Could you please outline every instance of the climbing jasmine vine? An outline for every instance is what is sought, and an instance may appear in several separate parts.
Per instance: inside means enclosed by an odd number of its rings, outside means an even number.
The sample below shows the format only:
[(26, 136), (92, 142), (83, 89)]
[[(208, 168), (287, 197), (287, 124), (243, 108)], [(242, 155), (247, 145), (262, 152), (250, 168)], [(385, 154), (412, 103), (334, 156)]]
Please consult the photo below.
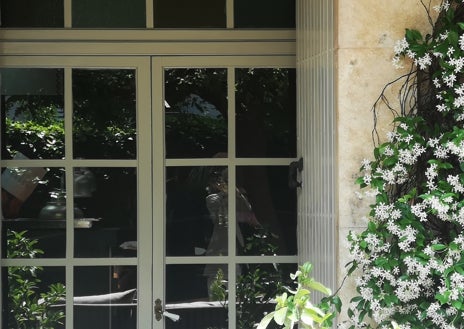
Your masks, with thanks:
[[(376, 143), (372, 160), (364, 159), (361, 164), (360, 174), (357, 180), (363, 194), (373, 198), (366, 229), (359, 233), (351, 232), (348, 236), (351, 255), (349, 274), (356, 273), (356, 296), (352, 298), (348, 312), (349, 321), (339, 325), (345, 328), (391, 328), (393, 324), (398, 329), (436, 328), (447, 329), (464, 328), (464, 1), (447, 0), (430, 9), (439, 12), (430, 35), (423, 35), (419, 30), (407, 29), (404, 38), (395, 43), (393, 50), (393, 66), (398, 67), (412, 66), (411, 72), (404, 76), (399, 96), (399, 109), (390, 108), (397, 114), (393, 122), (394, 129), (388, 133), (383, 143)], [(427, 15), (431, 22), (433, 14), (428, 10)], [(424, 8), (431, 7), (422, 1)]]

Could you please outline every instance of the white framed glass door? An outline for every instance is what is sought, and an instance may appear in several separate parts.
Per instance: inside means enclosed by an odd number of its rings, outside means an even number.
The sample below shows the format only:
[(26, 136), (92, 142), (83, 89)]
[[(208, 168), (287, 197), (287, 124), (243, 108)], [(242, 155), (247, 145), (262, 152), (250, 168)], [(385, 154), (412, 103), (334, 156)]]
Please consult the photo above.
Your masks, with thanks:
[[(154, 217), (164, 217), (164, 232), (154, 227), (154, 240), (164, 239), (164, 255), (153, 261), (154, 266), (165, 264), (163, 284), (154, 295), (161, 295), (166, 310), (180, 316), (180, 321), (165, 320), (165, 328), (173, 329), (190, 328), (216, 328), (241, 329), (250, 328), (261, 319), (265, 311), (273, 308), (272, 296), (282, 291), (282, 287), (289, 279), (289, 273), (295, 270), (297, 261), (296, 230), (296, 191), (288, 188), (288, 164), (296, 158), (296, 138), (295, 73), (293, 58), (283, 56), (229, 57), (225, 56), (195, 57), (152, 57), (153, 102), (153, 123), (154, 139), (153, 150), (155, 166), (153, 180), (154, 194), (166, 197), (154, 201)], [(162, 162), (155, 160), (163, 154)]]
[[(1, 174), (2, 198), (1, 293), (2, 325), (5, 329), (23, 324), (28, 328), (36, 324), (27, 321), (28, 312), (39, 307), (50, 328), (166, 329), (201, 328), (249, 329), (272, 305), (272, 296), (279, 292), (297, 263), (296, 228), (296, 191), (287, 187), (288, 164), (296, 158), (295, 72), (293, 56), (170, 56), (82, 56), (0, 57), (1, 89)], [(158, 308), (181, 316), (177, 322), (155, 313)], [(26, 277), (35, 282), (37, 289), (23, 284)]]
[(152, 202), (151, 169), (150, 59), (146, 57), (5, 57), (0, 59), (1, 87), (1, 163), (2, 209), (1, 232), (2, 328), (31, 328), (39, 325), (44, 328), (152, 328), (152, 225)]

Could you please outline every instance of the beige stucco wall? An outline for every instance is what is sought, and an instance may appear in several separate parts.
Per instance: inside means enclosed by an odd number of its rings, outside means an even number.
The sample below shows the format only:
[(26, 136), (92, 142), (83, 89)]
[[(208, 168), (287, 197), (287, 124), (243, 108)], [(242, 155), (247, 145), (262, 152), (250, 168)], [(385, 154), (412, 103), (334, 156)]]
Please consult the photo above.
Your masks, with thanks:
[[(338, 209), (338, 269), (337, 278), (339, 285), (346, 273), (345, 265), (348, 261), (346, 237), (349, 231), (362, 229), (366, 222), (361, 218), (367, 215), (369, 200), (357, 198), (355, 192), (360, 190), (354, 183), (362, 160), (366, 158), (372, 158), (373, 144), (371, 134), (373, 127), (373, 114), (371, 109), (385, 84), (402, 74), (391, 63), (394, 43), (403, 37), (406, 28), (412, 28), (424, 31), (431, 31), (424, 8), (419, 0), (396, 0), (384, 1), (362, 0), (338, 0), (335, 13), (336, 31), (335, 57), (336, 65), (335, 75), (336, 85), (337, 141)], [(387, 111), (381, 111), (379, 117), (381, 138), (388, 131), (391, 118)], [(348, 280), (341, 291), (345, 306), (354, 288), (352, 280)]]

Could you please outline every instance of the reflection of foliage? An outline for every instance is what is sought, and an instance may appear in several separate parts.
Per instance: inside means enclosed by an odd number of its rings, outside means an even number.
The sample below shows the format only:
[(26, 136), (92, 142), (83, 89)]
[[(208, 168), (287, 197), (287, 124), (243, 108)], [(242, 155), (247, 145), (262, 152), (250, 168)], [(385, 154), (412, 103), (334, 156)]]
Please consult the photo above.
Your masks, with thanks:
[(7, 119), (6, 124), (7, 128), (6, 133), (9, 142), (7, 149), (10, 154), (14, 154), (16, 150), (28, 155), (33, 154), (37, 157), (54, 159), (63, 157), (64, 145), (64, 132), (63, 125), (58, 122), (50, 125), (42, 125), (32, 121), (27, 121), (23, 122)]
[(136, 150), (135, 142), (136, 126), (136, 99), (135, 74), (134, 70), (73, 70), (73, 118), (74, 156), (86, 158), (134, 158)]
[[(6, 148), (10, 155), (14, 155), (15, 151), (20, 151), (30, 158), (34, 153), (35, 157), (52, 158), (60, 158), (64, 156), (64, 124), (60, 112), (62, 108), (62, 101), (60, 96), (28, 95), (14, 95), (6, 98), (4, 107), (7, 113), (5, 134), (6, 136)], [(5, 154), (3, 158), (8, 158)]]
[[(133, 70), (73, 70), (73, 126), (74, 156), (86, 158), (131, 158), (135, 157), (136, 116), (135, 111), (135, 76)], [(62, 102), (63, 96), (27, 95), (9, 96), (5, 103), (6, 113), (6, 149), (12, 156), (17, 150), (32, 158), (62, 158), (64, 154), (64, 122), (60, 111), (63, 107)], [(9, 158), (4, 153), (3, 158)]]
[[(285, 155), (294, 156), (295, 152), (295, 131), (296, 119), (295, 70), (283, 68), (250, 68), (250, 69), (236, 69), (236, 110), (237, 130), (241, 132), (237, 137), (237, 154), (244, 156), (255, 156), (257, 151), (262, 156), (277, 157)], [(261, 150), (257, 149), (257, 142), (261, 138), (267, 139), (259, 144)], [(264, 144), (268, 146), (267, 150), (263, 148)]]
[[(41, 281), (38, 277), (38, 273), (42, 271), (43, 267), (33, 266), (24, 266), (20, 267), (8, 267), (8, 309), (9, 307), (8, 322), (10, 327), (20, 329), (29, 329), (33, 328), (50, 329), (56, 328), (61, 322), (65, 315), (63, 311), (59, 309), (54, 309), (51, 307), (64, 299), (65, 295), (65, 287), (60, 283), (52, 284), (48, 287), (48, 291), (38, 294), (38, 286)], [(20, 232), (8, 231), (7, 236), (7, 258), (33, 258), (44, 252), (35, 248), (37, 240), (31, 240), (25, 236), (26, 231)]]
[[(248, 264), (241, 266), (241, 275), (238, 277), (236, 290), (237, 306), (237, 324), (238, 328), (253, 328), (263, 313), (269, 310), (269, 306), (272, 301), (274, 296), (285, 291), (285, 285), (289, 283), (288, 274), (284, 265), (270, 264)], [(246, 255), (274, 255), (278, 252), (277, 241), (277, 237), (266, 229), (261, 227), (253, 230), (252, 234), (246, 238), (244, 253)]]
[(194, 156), (202, 156), (207, 157), (217, 153), (227, 151), (227, 124), (225, 120), (190, 114), (168, 114), (166, 117), (166, 148), (169, 156), (174, 157), (179, 156), (183, 157)]
[[(134, 158), (136, 150), (136, 99), (135, 74), (134, 70), (116, 69), (89, 70), (79, 69), (73, 71), (73, 126), (74, 156), (85, 158)], [(188, 152), (184, 156), (210, 156), (227, 150), (227, 69), (200, 69), (173, 69), (165, 71), (165, 97), (170, 107), (167, 111), (166, 121), (167, 147), (168, 156), (178, 156), (174, 152)], [(244, 131), (237, 136), (246, 140), (240, 144), (246, 145), (251, 136), (257, 132), (266, 132), (268, 143), (278, 147), (277, 156), (294, 152), (286, 148), (293, 145), (291, 133), (294, 129), (294, 117), (289, 114), (294, 107), (294, 100), (291, 94), (294, 77), (291, 69), (239, 69), (237, 79), (237, 117), (238, 129)], [(61, 96), (22, 95), (8, 97), (8, 116), (16, 122), (14, 127), (8, 121), (6, 134), (10, 148), (21, 151), (21, 144), (28, 147), (27, 156), (39, 158), (60, 158), (64, 156), (63, 120), (57, 111), (63, 108)], [(185, 110), (189, 108), (198, 110), (195, 115)], [(215, 115), (207, 115), (212, 111)]]
[(219, 152), (225, 152), (227, 148), (227, 89), (226, 84), (227, 78), (225, 69), (173, 69), (165, 71), (165, 98), (169, 107), (166, 110), (166, 148), (168, 157), (187, 157), (191, 156), (200, 157), (209, 157)]
[(219, 268), (213, 281), (210, 286), (211, 296), (212, 300), (221, 302), (221, 305), (225, 307), (226, 306), (226, 302), (228, 298), (227, 287), (227, 281), (225, 280), (223, 270)]
[(246, 242), (243, 250), (245, 255), (274, 255), (277, 253), (278, 249), (277, 245), (278, 241), (278, 236), (261, 227), (253, 230), (250, 236), (246, 238)]
[(242, 267), (242, 273), (237, 282), (236, 294), (237, 300), (237, 325), (239, 329), (252, 328), (257, 322), (265, 311), (269, 310), (269, 305), (272, 301), (273, 297), (278, 294), (283, 293), (285, 285), (288, 281), (287, 276), (284, 272), (282, 267), (272, 264), (249, 264)]
[[(237, 328), (242, 329), (253, 328), (261, 317), (263, 313), (272, 309), (272, 305), (273, 297), (284, 292), (287, 285), (291, 283), (287, 270), (288, 266), (273, 264), (245, 264), (240, 267), (241, 272), (237, 280), (236, 287), (237, 315)], [(262, 254), (271, 255), (277, 252), (277, 248), (271, 241), (276, 238), (264, 229), (260, 228), (252, 235), (248, 237), (245, 248), (248, 255), (253, 255)], [(219, 269), (213, 282), (210, 286), (212, 298), (217, 301), (224, 301), (223, 306), (227, 306), (226, 302), (228, 297), (227, 288), (227, 281), (225, 281), (221, 268)]]
[(62, 127), (64, 122), (60, 119), (60, 112), (63, 107), (62, 100), (62, 96), (29, 95), (16, 95), (14, 96), (7, 96), (5, 100), (5, 109), (8, 113), (8, 116), (18, 121), (30, 121), (42, 126), (48, 126), (58, 124)]
[(165, 71), (165, 93), (166, 101), (172, 106), (178, 106), (187, 105), (185, 102), (189, 100), (195, 100), (190, 95), (198, 95), (205, 101), (201, 102), (196, 101), (194, 105), (201, 111), (206, 111), (209, 106), (213, 105), (222, 115), (222, 117), (227, 117), (227, 99), (226, 95), (227, 85), (227, 69), (207, 69), (197, 68), (195, 69), (171, 69)]

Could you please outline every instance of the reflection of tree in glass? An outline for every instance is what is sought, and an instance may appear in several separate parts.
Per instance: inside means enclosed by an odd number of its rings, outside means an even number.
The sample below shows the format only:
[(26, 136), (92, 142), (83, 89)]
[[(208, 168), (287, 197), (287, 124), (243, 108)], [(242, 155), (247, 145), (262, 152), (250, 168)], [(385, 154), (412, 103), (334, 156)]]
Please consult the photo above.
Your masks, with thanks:
[(259, 322), (259, 318), (266, 312), (274, 310), (274, 304), (272, 304), (273, 296), (283, 293), (285, 290), (284, 286), (290, 282), (288, 273), (284, 271), (282, 266), (271, 264), (249, 264), (242, 267), (242, 273), (238, 278), (236, 291), (237, 293), (237, 328), (241, 329), (252, 328)]
[(283, 68), (251, 68), (249, 69), (236, 69), (236, 101), (237, 155), (241, 157), (296, 157), (296, 101), (295, 70)]
[(167, 157), (210, 157), (218, 153), (227, 151), (227, 78), (225, 69), (200, 69), (171, 69), (165, 71), (166, 145)]
[(56, 159), (64, 156), (64, 129), (62, 96), (26, 95), (6, 96), (3, 105), (5, 109), (4, 116), (5, 131), (2, 152), (2, 158), (8, 159), (15, 155), (18, 151), (24, 154), (30, 158), (48, 158)]
[[(136, 104), (135, 75), (134, 70), (73, 70), (73, 119), (74, 157), (91, 158), (135, 158), (136, 110)], [(64, 132), (62, 96), (24, 95), (7, 97), (6, 106), (8, 115), (6, 119), (6, 155), (4, 150), (3, 158), (10, 158), (16, 151), (20, 151), (30, 158), (62, 158), (64, 154)]]
[[(253, 328), (258, 322), (265, 312), (273, 311), (274, 306), (273, 302), (273, 297), (286, 291), (285, 288), (291, 285), (291, 280), (289, 274), (293, 269), (293, 264), (243, 264), (238, 268), (239, 274), (236, 285), (237, 315), (237, 329), (244, 329)], [(276, 252), (278, 248), (275, 244), (275, 237), (269, 232), (262, 228), (256, 230), (256, 233), (246, 239), (246, 250), (249, 255), (254, 255), (258, 252), (265, 254), (272, 254)], [(211, 283), (209, 288), (212, 300), (219, 301), (226, 309), (228, 296), (227, 282), (224, 278), (223, 271), (219, 268), (214, 279)]]
[[(64, 312), (61, 308), (52, 307), (62, 302), (65, 297), (65, 287), (62, 283), (51, 284), (45, 291), (39, 292), (39, 286), (41, 281), (38, 277), (43, 268), (36, 266), (24, 266), (20, 267), (8, 267), (8, 296), (6, 308), (8, 311), (8, 328), (25, 329), (37, 328), (46, 329), (57, 329), (62, 327), (62, 321), (65, 316)], [(44, 252), (34, 246), (38, 240), (32, 240), (26, 237), (26, 231), (21, 232), (7, 231), (7, 258), (33, 258)]]
[(113, 69), (91, 70), (75, 69), (73, 73), (73, 120), (74, 158), (135, 158), (136, 150), (136, 103), (135, 70)]

